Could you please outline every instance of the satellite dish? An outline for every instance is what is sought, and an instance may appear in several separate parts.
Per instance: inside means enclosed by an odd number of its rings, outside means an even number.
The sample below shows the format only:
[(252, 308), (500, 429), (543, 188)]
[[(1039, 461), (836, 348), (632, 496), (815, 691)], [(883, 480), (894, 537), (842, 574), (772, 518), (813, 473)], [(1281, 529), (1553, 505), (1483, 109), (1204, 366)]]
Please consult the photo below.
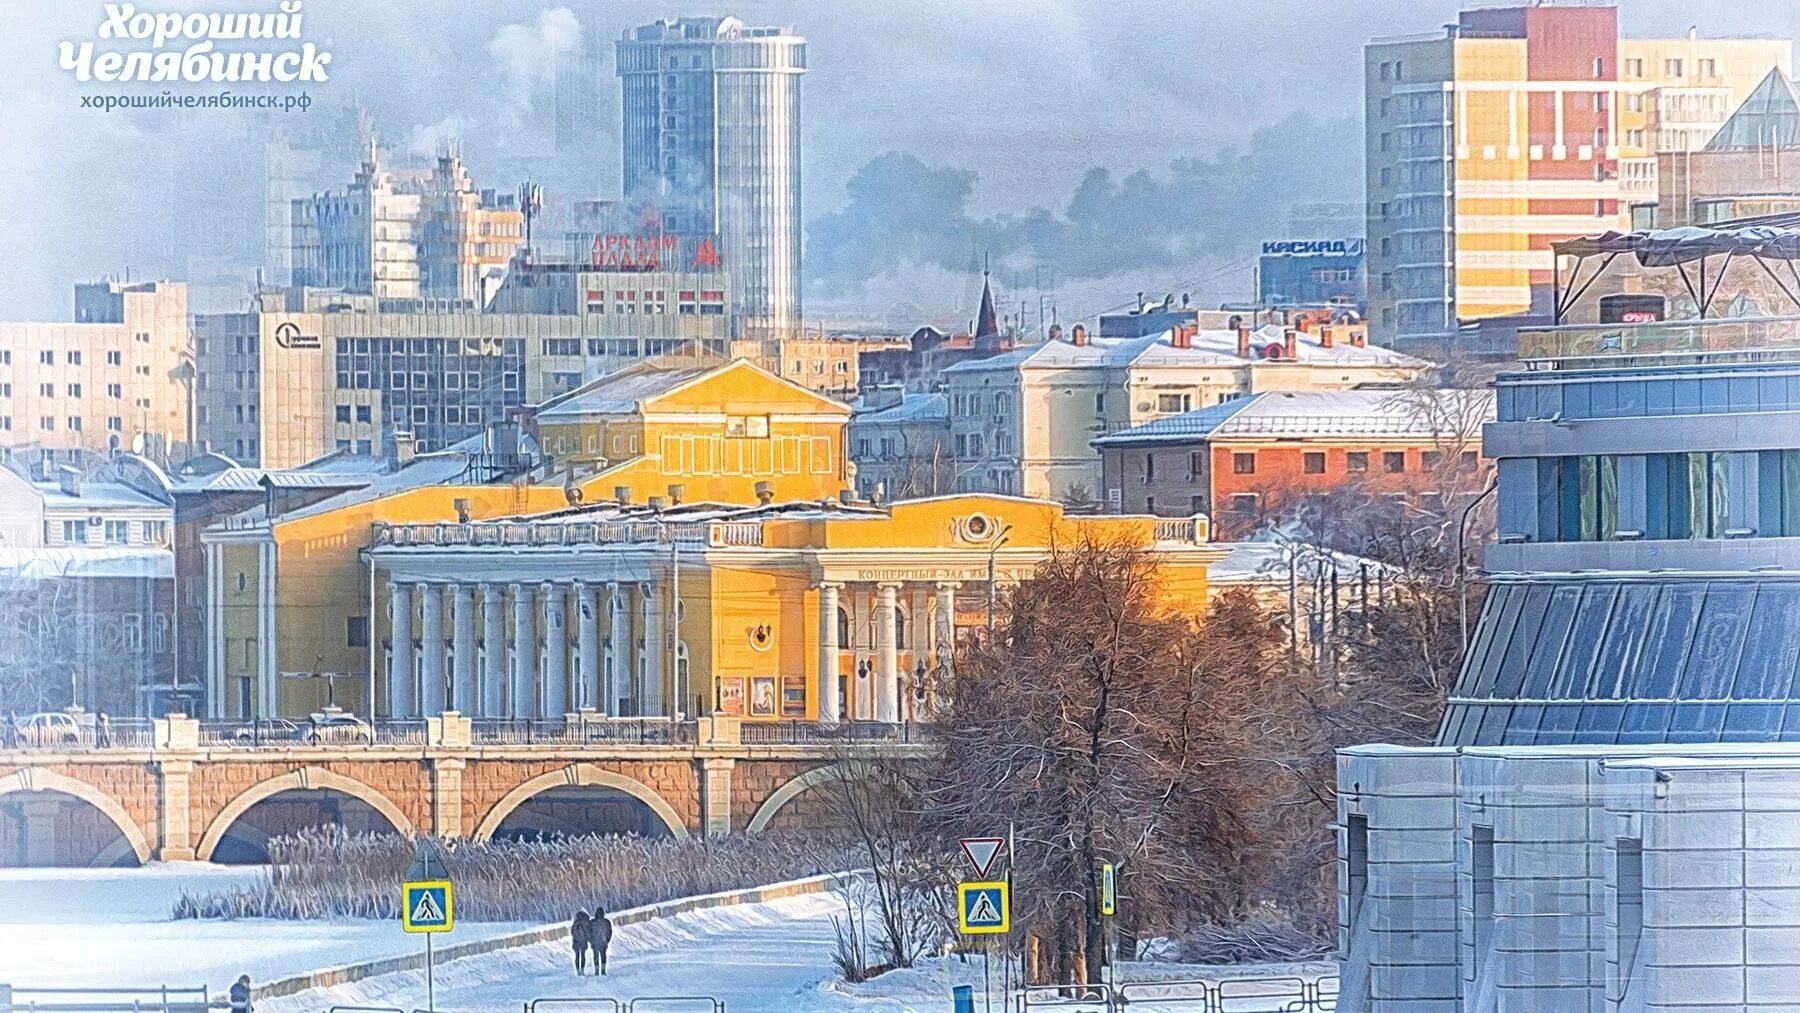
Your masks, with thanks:
[(141, 431), (134, 434), (131, 443), (132, 453), (142, 456), (145, 451), (145, 434)]
[(1271, 342), (1263, 347), (1262, 352), (1263, 358), (1268, 359), (1280, 359), (1284, 356), (1285, 350), (1283, 344), (1276, 342)]

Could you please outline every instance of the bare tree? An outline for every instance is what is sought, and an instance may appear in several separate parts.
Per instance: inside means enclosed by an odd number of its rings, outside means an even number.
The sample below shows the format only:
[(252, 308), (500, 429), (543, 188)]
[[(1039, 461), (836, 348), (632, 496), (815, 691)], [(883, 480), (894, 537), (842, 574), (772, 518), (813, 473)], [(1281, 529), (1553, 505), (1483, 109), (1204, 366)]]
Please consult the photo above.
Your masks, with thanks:
[(1235, 595), (1205, 623), (1174, 610), (1161, 593), (1159, 568), (1140, 547), (1090, 542), (1056, 549), (1033, 576), (1008, 594), (997, 635), (959, 657), (945, 726), (946, 749), (929, 810), (943, 837), (1013, 831), (1016, 840), (1015, 919), (1052, 946), (1055, 978), (1080, 983), (1098, 978), (1104, 950), (1098, 866), (1113, 864), (1140, 930), (1165, 930), (1190, 912), (1221, 914), (1246, 906), (1247, 867), (1257, 859), (1241, 847), (1247, 810), (1260, 792), (1244, 773), (1271, 743), (1283, 742), (1281, 722), (1264, 710), (1275, 631), (1265, 612), (1245, 595)]

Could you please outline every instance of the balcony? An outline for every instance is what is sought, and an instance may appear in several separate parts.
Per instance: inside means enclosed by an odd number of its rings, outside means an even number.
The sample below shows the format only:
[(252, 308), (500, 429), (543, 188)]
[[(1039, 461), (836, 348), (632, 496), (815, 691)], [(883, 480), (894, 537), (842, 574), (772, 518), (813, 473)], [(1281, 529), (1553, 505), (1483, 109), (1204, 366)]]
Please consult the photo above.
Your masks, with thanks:
[(1530, 369), (1624, 367), (1704, 361), (1711, 362), (1779, 360), (1800, 357), (1800, 315), (1604, 324), (1570, 324), (1520, 328), (1519, 356)]

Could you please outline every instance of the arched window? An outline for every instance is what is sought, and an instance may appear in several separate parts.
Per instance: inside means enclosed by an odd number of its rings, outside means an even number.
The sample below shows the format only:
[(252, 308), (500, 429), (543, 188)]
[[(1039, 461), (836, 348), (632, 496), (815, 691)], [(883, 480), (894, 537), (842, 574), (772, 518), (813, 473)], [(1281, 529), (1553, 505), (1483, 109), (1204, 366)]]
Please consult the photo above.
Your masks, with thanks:
[(909, 625), (907, 613), (905, 608), (897, 603), (894, 612), (894, 643), (897, 650), (908, 650), (907, 635)]
[(837, 641), (840, 649), (847, 649), (852, 645), (851, 635), (851, 619), (849, 611), (840, 606), (837, 611)]

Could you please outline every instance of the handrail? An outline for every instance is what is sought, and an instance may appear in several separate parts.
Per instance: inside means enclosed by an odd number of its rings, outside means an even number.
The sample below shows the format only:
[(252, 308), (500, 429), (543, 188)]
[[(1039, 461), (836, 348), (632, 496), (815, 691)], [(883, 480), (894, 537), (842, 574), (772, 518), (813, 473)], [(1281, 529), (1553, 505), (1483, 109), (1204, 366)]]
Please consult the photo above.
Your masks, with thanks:
[(637, 1013), (646, 1008), (639, 1005), (646, 1003), (659, 1005), (669, 1003), (708, 1003), (708, 1013), (726, 1013), (726, 1004), (721, 1000), (712, 996), (688, 995), (670, 995), (668, 996), (643, 996), (631, 999), (624, 1006), (625, 1013)]
[(559, 997), (542, 997), (534, 999), (524, 1004), (524, 1013), (537, 1013), (539, 1005), (584, 1005), (605, 1004), (600, 1008), (617, 1013), (623, 1008), (617, 999), (609, 997), (599, 997), (557, 996)]

